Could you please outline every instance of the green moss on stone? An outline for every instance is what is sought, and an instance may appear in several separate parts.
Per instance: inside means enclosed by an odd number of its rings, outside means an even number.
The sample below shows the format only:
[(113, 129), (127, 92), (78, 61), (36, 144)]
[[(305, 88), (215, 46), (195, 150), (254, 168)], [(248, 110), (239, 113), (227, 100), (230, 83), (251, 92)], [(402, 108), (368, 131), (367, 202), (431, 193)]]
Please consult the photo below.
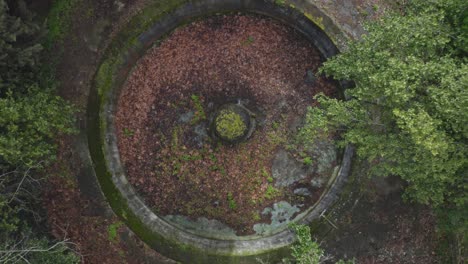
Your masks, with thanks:
[(315, 24), (321, 29), (325, 31), (325, 27), (323, 21), (323, 17), (316, 17), (309, 13), (305, 12), (304, 15), (306, 17)]
[(244, 121), (241, 115), (233, 110), (227, 109), (223, 109), (217, 116), (215, 122), (215, 127), (218, 134), (221, 138), (225, 139), (230, 141), (235, 140), (243, 136), (247, 130), (247, 126)]

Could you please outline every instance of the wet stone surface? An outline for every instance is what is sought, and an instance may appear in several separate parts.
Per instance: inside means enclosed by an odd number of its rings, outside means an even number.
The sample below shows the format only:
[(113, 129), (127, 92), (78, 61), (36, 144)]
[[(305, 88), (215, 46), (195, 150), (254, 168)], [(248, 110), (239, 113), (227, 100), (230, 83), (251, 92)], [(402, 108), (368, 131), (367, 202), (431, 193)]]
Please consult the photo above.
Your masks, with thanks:
[(297, 182), (306, 177), (308, 173), (308, 169), (303, 167), (302, 164), (292, 157), (287, 151), (283, 150), (279, 150), (275, 156), (272, 167), (272, 175), (275, 180), (275, 186), (280, 187), (284, 187), (289, 186)]

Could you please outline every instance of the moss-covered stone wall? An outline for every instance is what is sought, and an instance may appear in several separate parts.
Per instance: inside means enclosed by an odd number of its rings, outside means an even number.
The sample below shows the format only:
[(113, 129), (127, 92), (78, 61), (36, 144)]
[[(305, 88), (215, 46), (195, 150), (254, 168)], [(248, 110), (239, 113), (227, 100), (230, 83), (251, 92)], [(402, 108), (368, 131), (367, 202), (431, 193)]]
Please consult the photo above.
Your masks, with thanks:
[[(177, 260), (189, 263), (255, 263), (257, 258), (264, 258), (270, 261), (279, 260), (288, 253), (288, 247), (294, 240), (294, 235), (288, 230), (283, 230), (269, 237), (246, 237), (241, 239), (223, 238), (209, 238), (201, 234), (196, 234), (176, 228), (151, 212), (136, 194), (126, 179), (123, 167), (120, 163), (113, 123), (113, 115), (120, 88), (135, 62), (152, 46), (178, 26), (199, 18), (217, 13), (240, 11), (256, 13), (273, 17), (299, 30), (316, 45), (324, 57), (330, 57), (338, 52), (339, 40), (343, 38), (330, 19), (308, 2), (294, 5), (278, 5), (275, 1), (253, 0), (201, 0), (197, 1), (181, 0), (154, 0), (141, 12), (131, 19), (110, 44), (96, 74), (93, 88), (91, 92), (88, 109), (88, 143), (96, 174), (102, 190), (114, 211), (141, 239), (161, 253)], [(309, 221), (315, 217), (336, 198), (336, 193), (327, 192), (316, 208), (311, 210), (304, 219)], [(334, 192), (338, 192), (346, 177), (349, 170), (349, 162), (345, 161), (335, 180), (342, 183), (335, 188), (329, 188)], [(352, 151), (346, 150), (344, 158), (351, 160)]]

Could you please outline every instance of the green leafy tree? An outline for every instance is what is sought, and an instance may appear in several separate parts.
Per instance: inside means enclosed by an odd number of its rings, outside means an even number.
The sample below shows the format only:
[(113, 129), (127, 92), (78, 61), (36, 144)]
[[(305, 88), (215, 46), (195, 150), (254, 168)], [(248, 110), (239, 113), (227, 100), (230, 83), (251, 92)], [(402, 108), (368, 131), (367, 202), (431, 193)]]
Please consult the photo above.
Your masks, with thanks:
[(309, 109), (306, 124), (301, 132), (310, 139), (321, 132), (340, 131), (342, 136), (340, 144), (355, 144), (359, 157), (366, 159), (373, 165), (370, 174), (379, 176), (398, 175), (409, 183), (404, 197), (442, 209), (450, 219), (447, 223), (454, 229), (467, 233), (468, 171), (468, 82), (467, 50), (468, 2), (461, 0), (443, 0), (421, 1), (410, 1), (405, 14), (391, 14), (367, 27), (369, 33), (359, 41), (351, 43), (348, 50), (324, 63), (320, 71), (339, 80), (353, 80), (355, 86), (345, 91), (346, 100), (340, 100), (320, 95), (316, 97), (321, 107)]
[[(291, 253), (292, 259), (284, 259), (283, 262), (285, 264), (291, 263), (302, 264), (312, 264), (331, 263), (332, 257), (325, 254), (325, 252), (320, 246), (320, 244), (312, 239), (310, 228), (309, 226), (300, 224), (291, 224), (290, 227), (296, 236), (296, 241), (291, 247)], [(353, 264), (356, 262), (353, 260), (338, 260), (335, 264)]]
[(40, 27), (34, 23), (27, 17), (20, 17), (12, 15), (8, 6), (5, 0), (0, 0), (0, 96), (3, 97), (9, 92), (15, 94), (27, 92), (28, 87), (36, 81), (37, 70), (39, 63), (42, 47), (38, 41), (40, 31)]
[(318, 243), (312, 239), (309, 226), (303, 225), (292, 225), (291, 228), (295, 232), (297, 240), (295, 244), (291, 248), (292, 253), (291, 254), (297, 264), (317, 264), (322, 263), (323, 258), (325, 257), (325, 253), (323, 249), (321, 249)]
[(10, 166), (12, 165), (29, 167), (41, 160), (47, 161), (53, 158), (55, 147), (52, 141), (58, 133), (69, 133), (73, 132), (72, 126), (73, 120), (72, 116), (73, 108), (64, 102), (61, 98), (50, 93), (42, 90), (35, 86), (30, 86), (27, 96), (18, 96), (8, 95), (4, 98), (0, 98), (0, 131), (0, 156), (2, 161)]
[(25, 9), (25, 2), (21, 0), (7, 2), (14, 4), (15, 10), (10, 9), (5, 0), (0, 0), (0, 263), (15, 263), (19, 262), (34, 263), (78, 263), (77, 257), (70, 252), (65, 242), (51, 242), (33, 231), (36, 224), (32, 219), (42, 218), (37, 209), (39, 205), (40, 186), (37, 181), (42, 175), (39, 171), (46, 164), (54, 160), (55, 152), (55, 139), (59, 134), (73, 132), (73, 108), (61, 98), (55, 95), (55, 85), (51, 78), (42, 79), (41, 74), (43, 66), (41, 59), (41, 28), (28, 17), (19, 14), (31, 15)]

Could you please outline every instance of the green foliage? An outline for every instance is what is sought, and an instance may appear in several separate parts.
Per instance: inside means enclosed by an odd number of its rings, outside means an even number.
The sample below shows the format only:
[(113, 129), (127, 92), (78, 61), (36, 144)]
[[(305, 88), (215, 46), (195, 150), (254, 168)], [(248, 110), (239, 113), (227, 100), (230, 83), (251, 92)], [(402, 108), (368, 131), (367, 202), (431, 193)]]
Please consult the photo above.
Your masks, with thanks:
[[(325, 252), (316, 241), (312, 240), (311, 232), (309, 226), (305, 225), (301, 225), (292, 223), (289, 227), (293, 230), (296, 236), (296, 241), (291, 247), (291, 255), (293, 258), (293, 263), (300, 264), (311, 264), (330, 263), (331, 258), (325, 254)], [(341, 259), (334, 263), (337, 264), (353, 264), (356, 262), (353, 260), (341, 260)], [(291, 263), (291, 260), (285, 259), (282, 263)]]
[(312, 165), (313, 161), (311, 157), (305, 157), (303, 160), (303, 164), (306, 166), (308, 166)]
[[(0, 238), (6, 237), (5, 236), (9, 233), (17, 231), (20, 224), (20, 220), (17, 215), (18, 215), (18, 212), (19, 208), (17, 207), (11, 206), (6, 199), (6, 197), (0, 196)], [(1, 184), (0, 187), (2, 187)]]
[(4, 0), (0, 0), (0, 55), (0, 105), (0, 157), (0, 169), (10, 166), (22, 166), (29, 167), (41, 160), (49, 160), (53, 157), (54, 145), (50, 143), (58, 133), (68, 133), (73, 132), (71, 128), (74, 121), (72, 117), (73, 109), (60, 98), (54, 95), (54, 87), (42, 87), (39, 83), (39, 72), (36, 68), (40, 67), (39, 54), (42, 48), (38, 41), (39, 27), (26, 19), (12, 16), (8, 12), (9, 10)]
[(191, 97), (192, 103), (195, 109), (195, 113), (194, 117), (192, 121), (192, 124), (195, 124), (201, 121), (206, 119), (206, 115), (204, 110), (203, 107), (201, 100), (199, 96), (193, 94)]
[(119, 221), (116, 222), (108, 226), (108, 237), (109, 241), (114, 242), (118, 241), (117, 240), (117, 237), (119, 228), (123, 225), (123, 222)]
[(48, 15), (47, 22), (47, 27), (48, 33), (47, 38), (45, 43), (46, 47), (50, 48), (54, 42), (61, 41), (69, 30), (71, 25), (71, 21), (70, 19), (71, 13), (77, 4), (78, 4), (79, 0), (56, 0), (53, 5)]
[(244, 40), (241, 44), (244, 46), (252, 44), (255, 40), (252, 36), (248, 36), (246, 40)]
[(0, 99), (0, 132), (0, 157), (2, 161), (14, 166), (32, 166), (40, 160), (48, 161), (53, 158), (55, 147), (51, 142), (58, 133), (72, 133), (73, 118), (71, 118), (73, 111), (72, 107), (66, 104), (62, 99), (36, 87), (31, 87), (27, 97), (20, 97), (8, 96)]
[(0, 263), (24, 261), (30, 263), (78, 263), (78, 258), (67, 251), (66, 243), (54, 244), (36, 234), (31, 231), (31, 226), (39, 224), (32, 221), (39, 215), (37, 210), (40, 191), (38, 170), (48, 163), (54, 160), (56, 147), (54, 142), (59, 134), (73, 132), (73, 108), (61, 98), (55, 95), (55, 84), (51, 72), (46, 71), (42, 60), (40, 27), (32, 22), (31, 13), (26, 11), (24, 1), (10, 2), (16, 4), (18, 16), (11, 11), (4, 0), (0, 0), (0, 176)]
[(279, 189), (276, 188), (271, 185), (268, 185), (266, 190), (264, 194), (264, 197), (267, 199), (271, 199), (277, 196), (281, 193)]
[(275, 0), (275, 3), (278, 5), (285, 5), (286, 3), (286, 1), (284, 0)]
[(37, 43), (38, 35), (40, 28), (26, 18), (22, 18), (10, 15), (8, 6), (4, 0), (0, 0), (0, 90), (0, 97), (4, 97), (8, 93), (23, 93), (27, 92), (28, 87), (35, 82), (35, 77), (37, 73), (37, 67), (39, 63), (39, 57), (42, 46)]
[(310, 228), (305, 225), (301, 225), (293, 224), (289, 227), (295, 232), (297, 241), (291, 246), (292, 256), (297, 264), (319, 264), (321, 260), (325, 255), (324, 250), (320, 248), (319, 244), (315, 241), (313, 241), (311, 237)]
[(128, 137), (132, 137), (134, 135), (134, 131), (131, 131), (133, 130), (127, 128), (123, 128), (123, 132), (124, 136)]
[(373, 163), (370, 174), (383, 176), (398, 175), (409, 183), (405, 196), (419, 202), (444, 208), (453, 208), (464, 215), (456, 218), (454, 228), (467, 230), (467, 205), (468, 201), (466, 179), (468, 175), (468, 80), (466, 58), (466, 33), (464, 29), (468, 2), (459, 0), (444, 1), (440, 0), (424, 1), (414, 1), (407, 7), (407, 15), (391, 14), (379, 21), (367, 26), (368, 33), (361, 41), (352, 43), (347, 51), (326, 62), (320, 71), (338, 79), (354, 81), (355, 87), (346, 90), (346, 96), (350, 100), (342, 101), (320, 95), (316, 97), (321, 107), (309, 109), (306, 124), (301, 132), (309, 141), (322, 132), (343, 131), (341, 145), (352, 143), (357, 146), (357, 155)]
[(277, 130), (275, 131), (268, 131), (267, 134), (267, 140), (273, 144), (278, 145), (283, 144), (287, 142), (287, 135), (282, 131)]
[(253, 220), (255, 221), (259, 221), (261, 220), (261, 216), (259, 212), (253, 212), (252, 217)]
[(271, 125), (271, 126), (273, 130), (277, 130), (279, 128), (280, 124), (279, 122), (275, 121), (273, 121)]
[(226, 109), (222, 109), (215, 119), (215, 128), (221, 138), (229, 140), (234, 140), (242, 136), (246, 132), (247, 127), (244, 121), (240, 115), (234, 111)]
[(233, 193), (228, 193), (227, 198), (228, 204), (230, 209), (235, 210), (237, 208), (237, 204), (232, 194)]

